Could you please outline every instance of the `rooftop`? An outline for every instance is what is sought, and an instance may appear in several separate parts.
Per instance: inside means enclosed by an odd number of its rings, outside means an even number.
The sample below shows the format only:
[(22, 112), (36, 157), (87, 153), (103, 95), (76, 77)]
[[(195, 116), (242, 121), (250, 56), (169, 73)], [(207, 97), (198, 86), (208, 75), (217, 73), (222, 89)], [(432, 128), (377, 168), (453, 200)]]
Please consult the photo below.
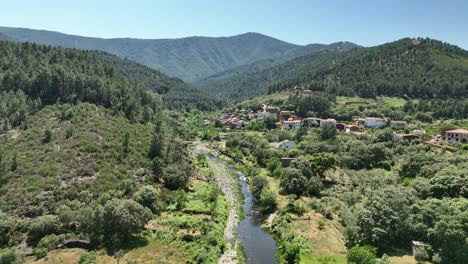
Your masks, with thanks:
[(457, 129), (453, 130), (449, 130), (445, 132), (447, 133), (455, 133), (468, 134), (468, 130), (464, 129)]

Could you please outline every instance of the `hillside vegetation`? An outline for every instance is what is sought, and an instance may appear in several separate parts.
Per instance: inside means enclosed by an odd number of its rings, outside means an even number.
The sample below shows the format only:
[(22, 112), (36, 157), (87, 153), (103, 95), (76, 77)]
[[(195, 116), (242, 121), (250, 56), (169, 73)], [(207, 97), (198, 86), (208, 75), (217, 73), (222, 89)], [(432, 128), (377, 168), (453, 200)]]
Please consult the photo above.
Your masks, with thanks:
[(113, 65), (117, 72), (132, 82), (136, 83), (148, 89), (149, 90), (160, 94), (166, 107), (170, 109), (197, 109), (205, 111), (210, 111), (221, 106), (221, 101), (217, 100), (205, 93), (197, 89), (191, 87), (179, 78), (171, 77), (168, 76), (155, 69), (137, 63), (127, 59), (123, 59), (117, 56), (102, 52), (95, 52), (98, 56)]
[(359, 49), (348, 52), (334, 61), (332, 65), (326, 65), (313, 72), (306, 72), (296, 71), (297, 75), (285, 78), (269, 88), (269, 93), (290, 88), (294, 85), (302, 85), (311, 89), (324, 91), (340, 95), (352, 96), (357, 95), (363, 97), (373, 97), (378, 95), (397, 96), (408, 96), (418, 98), (433, 98), (466, 97), (468, 93), (468, 52), (455, 46), (435, 40), (427, 39), (410, 39), (409, 38), (375, 47)]
[(126, 58), (162, 71), (166, 74), (179, 77), (186, 81), (191, 82), (228, 69), (266, 59), (284, 56), (291, 57), (303, 55), (310, 47), (291, 44), (257, 33), (248, 33), (235, 36), (214, 38), (206, 37), (192, 37), (177, 39), (131, 39), (127, 38), (113, 39), (105, 39), (77, 36), (48, 31), (17, 28), (0, 27), (0, 32), (17, 41), (24, 42), (32, 42), (63, 47), (105, 51)]
[[(328, 45), (308, 45), (308, 52), (301, 53), (308, 58), (313, 57), (315, 62), (306, 65), (302, 62), (303, 57), (298, 56), (290, 57), (284, 57), (277, 59), (262, 60), (251, 64), (241, 66), (219, 73), (213, 75), (198, 81), (195, 85), (201, 89), (220, 98), (238, 101), (250, 97), (265, 94), (267, 86), (288, 76), (295, 76), (295, 71), (312, 71), (318, 67), (322, 67), (325, 63), (329, 62), (331, 57), (342, 52), (359, 47), (351, 42), (338, 42)], [(296, 59), (293, 57), (301, 57)]]

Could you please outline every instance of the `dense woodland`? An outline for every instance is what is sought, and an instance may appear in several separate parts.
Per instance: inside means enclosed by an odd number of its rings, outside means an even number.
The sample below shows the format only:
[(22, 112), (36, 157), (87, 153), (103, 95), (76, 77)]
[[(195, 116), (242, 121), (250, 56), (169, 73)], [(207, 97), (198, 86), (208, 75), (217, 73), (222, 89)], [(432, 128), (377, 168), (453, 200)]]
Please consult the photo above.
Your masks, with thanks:
[(430, 39), (403, 39), (398, 41), (375, 47), (358, 49), (349, 52), (338, 58), (330, 65), (315, 72), (302, 74), (296, 71), (297, 76), (291, 76), (269, 88), (269, 93), (290, 88), (294, 85), (302, 85), (313, 90), (318, 90), (340, 95), (368, 97), (373, 97), (378, 95), (399, 96), (408, 96), (416, 98), (436, 98), (465, 97), (468, 93), (468, 52), (453, 45)]

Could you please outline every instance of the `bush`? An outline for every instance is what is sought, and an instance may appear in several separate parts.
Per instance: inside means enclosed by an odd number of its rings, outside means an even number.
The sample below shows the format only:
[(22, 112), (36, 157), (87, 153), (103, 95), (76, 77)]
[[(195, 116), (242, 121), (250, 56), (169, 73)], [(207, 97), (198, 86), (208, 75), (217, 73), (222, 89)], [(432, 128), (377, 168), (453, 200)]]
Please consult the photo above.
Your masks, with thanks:
[(437, 253), (435, 253), (432, 258), (432, 260), (433, 264), (438, 264), (442, 263), (442, 259), (440, 255)]
[(79, 264), (96, 264), (96, 256), (95, 252), (85, 252), (80, 255)]
[(47, 250), (51, 250), (56, 248), (61, 242), (61, 241), (60, 237), (54, 234), (43, 237), (36, 246), (38, 248), (46, 248)]
[(30, 226), (29, 235), (33, 240), (39, 240), (43, 237), (53, 233), (57, 232), (59, 225), (59, 220), (57, 216), (53, 215), (47, 215), (36, 218)]
[(34, 254), (39, 260), (39, 258), (43, 258), (47, 256), (48, 250), (48, 249), (40, 247), (39, 249), (39, 247), (34, 249)]
[(272, 190), (268, 188), (264, 188), (261, 193), (260, 196), (259, 202), (262, 207), (262, 210), (265, 212), (270, 212), (274, 210), (276, 208), (277, 204), (276, 193)]
[(319, 230), (323, 230), (325, 226), (325, 223), (322, 219), (318, 219), (320, 220), (317, 220), (317, 222)]
[(416, 248), (415, 253), (415, 258), (418, 262), (422, 262), (428, 260), (429, 260), (429, 255), (427, 251), (424, 247), (418, 247), (420, 248)]
[(367, 246), (358, 246), (351, 248), (347, 253), (347, 260), (349, 264), (374, 264), (376, 260), (376, 256), (377, 250), (375, 247)]
[(0, 264), (19, 264), (23, 263), (23, 256), (18, 252), (14, 249), (13, 248), (11, 249), (0, 249)]
[(133, 199), (134, 200), (140, 204), (148, 208), (154, 213), (158, 210), (157, 209), (156, 200), (158, 196), (158, 192), (157, 189), (152, 186), (148, 185), (147, 185), (138, 189), (138, 191), (134, 194)]

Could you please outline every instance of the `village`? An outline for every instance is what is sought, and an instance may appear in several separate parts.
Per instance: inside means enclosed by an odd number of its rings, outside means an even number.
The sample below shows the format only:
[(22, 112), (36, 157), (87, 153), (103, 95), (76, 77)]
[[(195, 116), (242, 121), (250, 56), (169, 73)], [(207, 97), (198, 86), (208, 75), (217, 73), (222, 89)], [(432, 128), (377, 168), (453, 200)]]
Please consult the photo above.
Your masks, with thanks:
[[(358, 136), (364, 136), (368, 134), (364, 130), (367, 128), (380, 128), (389, 127), (395, 130), (394, 137), (410, 141), (418, 139), (427, 132), (421, 129), (409, 129), (415, 127), (405, 120), (390, 120), (389, 118), (363, 117), (353, 116), (349, 123), (339, 122), (333, 118), (303, 117), (296, 115), (294, 111), (287, 110), (283, 110), (278, 107), (274, 106), (263, 105), (262, 111), (249, 111), (248, 113), (244, 110), (237, 112), (226, 113), (212, 119), (213, 120), (206, 119), (202, 122), (205, 126), (216, 123), (232, 130), (245, 130), (249, 124), (269, 118), (275, 118), (275, 125), (276, 129), (293, 130), (298, 130), (302, 127), (318, 127), (331, 126), (340, 131), (354, 134)], [(431, 136), (426, 142), (434, 146), (457, 145), (468, 143), (468, 129), (460, 129), (449, 130), (445, 131), (444, 135), (439, 134)]]

